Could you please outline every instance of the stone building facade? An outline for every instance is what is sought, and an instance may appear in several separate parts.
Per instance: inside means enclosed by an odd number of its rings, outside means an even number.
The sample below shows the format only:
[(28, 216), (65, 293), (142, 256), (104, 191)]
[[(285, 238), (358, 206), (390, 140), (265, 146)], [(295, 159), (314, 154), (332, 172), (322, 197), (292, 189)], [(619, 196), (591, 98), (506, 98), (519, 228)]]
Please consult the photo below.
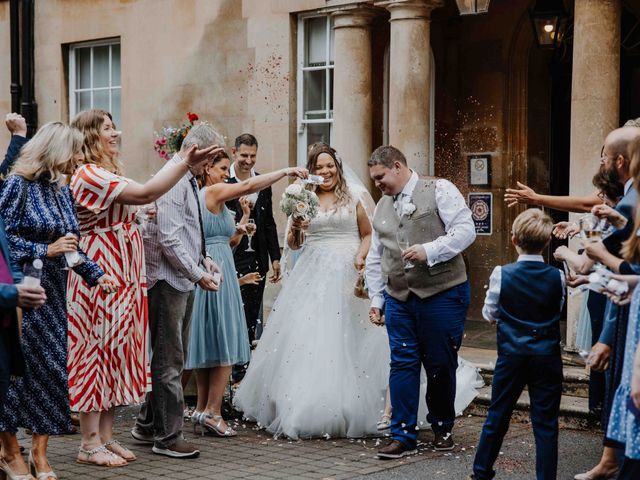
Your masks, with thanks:
[[(520, 209), (506, 209), (502, 200), (504, 190), (519, 180), (545, 192), (556, 194), (584, 194), (591, 190), (590, 178), (597, 169), (600, 147), (607, 132), (640, 113), (640, 0), (565, 0), (564, 5), (571, 16), (571, 26), (557, 50), (541, 50), (536, 43), (529, 13), (534, 0), (490, 0), (487, 13), (460, 16), (457, 4), (476, 3), (469, 0), (121, 0), (37, 0), (34, 19), (35, 89), (39, 123), (57, 120), (67, 121), (79, 109), (92, 105), (112, 109), (122, 132), (122, 159), (130, 176), (143, 181), (163, 164), (153, 149), (154, 131), (183, 122), (186, 112), (193, 111), (220, 129), (231, 142), (239, 133), (253, 132), (260, 141), (258, 170), (266, 171), (304, 162), (307, 144), (319, 140), (329, 141), (360, 176), (367, 178), (366, 160), (373, 148), (388, 142), (404, 150), (412, 167), (421, 173), (448, 177), (466, 194), (476, 194), (480, 227), (488, 234), (480, 236), (467, 255), (474, 294), (470, 318), (477, 320), (492, 266), (512, 260), (509, 235), (511, 222)], [(11, 111), (9, 0), (0, 1), (0, 111)], [(572, 344), (573, 323), (569, 321), (568, 344)], [(0, 148), (5, 148), (7, 135), (0, 137)], [(276, 197), (285, 185), (275, 188)]]

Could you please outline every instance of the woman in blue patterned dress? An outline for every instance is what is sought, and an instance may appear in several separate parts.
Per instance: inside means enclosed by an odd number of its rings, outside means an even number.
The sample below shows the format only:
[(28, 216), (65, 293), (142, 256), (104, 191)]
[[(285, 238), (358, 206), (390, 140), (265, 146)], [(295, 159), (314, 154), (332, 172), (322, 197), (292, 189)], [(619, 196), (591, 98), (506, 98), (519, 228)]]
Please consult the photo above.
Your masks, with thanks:
[[(191, 417), (192, 421), (213, 434), (224, 437), (236, 436), (236, 432), (226, 424), (221, 415), (223, 394), (231, 373), (232, 366), (247, 363), (251, 355), (243, 305), (230, 242), (237, 244), (245, 230), (236, 228), (233, 213), (225, 206), (225, 202), (262, 190), (288, 175), (303, 177), (307, 175), (307, 170), (298, 168), (287, 168), (270, 173), (255, 176), (245, 181), (233, 184), (224, 183), (229, 176), (230, 161), (227, 155), (220, 155), (211, 166), (207, 166), (200, 183), (205, 186), (199, 194), (207, 253), (220, 265), (225, 279), (217, 292), (207, 292), (199, 288), (196, 289), (185, 369), (196, 369), (197, 397), (197, 406)], [(249, 212), (245, 212), (241, 224), (247, 221)]]
[[(39, 480), (57, 479), (48, 462), (46, 450), (49, 436), (66, 433), (71, 429), (68, 392), (66, 286), (68, 273), (63, 253), (78, 250), (78, 228), (72, 196), (66, 183), (66, 176), (73, 172), (78, 161), (82, 159), (83, 134), (67, 125), (57, 122), (44, 125), (21, 151), (20, 156), (0, 191), (0, 213), (5, 224), (11, 255), (21, 268), (39, 258), (43, 263), (41, 283), (47, 296), (47, 302), (38, 310), (24, 310), (22, 324), (22, 340), (26, 364), (26, 375), (10, 385), (6, 401), (0, 408), (0, 437), (3, 448), (3, 457), (0, 461), (0, 469), (9, 477), (28, 474), (15, 434), (19, 426), (33, 431), (31, 451), (29, 455), (29, 468)], [(83, 263), (73, 268), (90, 285), (98, 285), (107, 292), (112, 290), (111, 281), (96, 264), (79, 251)]]

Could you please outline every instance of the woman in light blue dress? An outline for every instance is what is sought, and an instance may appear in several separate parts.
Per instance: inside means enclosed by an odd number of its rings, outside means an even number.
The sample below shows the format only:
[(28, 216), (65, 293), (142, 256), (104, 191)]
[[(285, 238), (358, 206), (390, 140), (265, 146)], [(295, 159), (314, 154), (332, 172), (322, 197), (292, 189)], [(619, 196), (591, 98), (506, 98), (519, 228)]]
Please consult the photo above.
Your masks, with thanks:
[(203, 188), (200, 193), (200, 203), (207, 254), (211, 256), (221, 268), (223, 276), (218, 291), (212, 292), (196, 289), (190, 330), (188, 352), (184, 368), (196, 370), (197, 398), (196, 408), (191, 417), (192, 421), (211, 433), (224, 437), (235, 436), (236, 432), (227, 425), (220, 414), (224, 391), (230, 376), (233, 365), (246, 364), (250, 358), (250, 348), (239, 284), (236, 273), (231, 245), (239, 243), (242, 235), (246, 233), (245, 225), (249, 214), (244, 215), (237, 229), (233, 213), (225, 206), (225, 202), (259, 191), (287, 176), (307, 177), (306, 169), (288, 168), (267, 174), (255, 176), (245, 181), (233, 184), (224, 183), (229, 176), (230, 161), (227, 155), (221, 155), (208, 167), (199, 182)]

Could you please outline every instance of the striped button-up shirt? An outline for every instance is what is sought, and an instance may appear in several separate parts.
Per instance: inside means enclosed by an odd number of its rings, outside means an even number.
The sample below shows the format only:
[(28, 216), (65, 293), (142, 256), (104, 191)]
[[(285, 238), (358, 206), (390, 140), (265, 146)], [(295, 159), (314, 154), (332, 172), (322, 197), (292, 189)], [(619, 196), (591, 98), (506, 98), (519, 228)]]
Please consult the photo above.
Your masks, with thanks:
[[(144, 241), (148, 284), (150, 289), (158, 280), (163, 280), (176, 289), (183, 292), (193, 290), (194, 286), (203, 276), (205, 272), (201, 265), (203, 259), (201, 254), (202, 250), (199, 214), (198, 209), (198, 200), (190, 183), (193, 176), (191, 172), (187, 172), (171, 190), (157, 200), (157, 213), (155, 222), (145, 224), (143, 237)], [(177, 154), (162, 168), (166, 168), (181, 161), (181, 157)]]

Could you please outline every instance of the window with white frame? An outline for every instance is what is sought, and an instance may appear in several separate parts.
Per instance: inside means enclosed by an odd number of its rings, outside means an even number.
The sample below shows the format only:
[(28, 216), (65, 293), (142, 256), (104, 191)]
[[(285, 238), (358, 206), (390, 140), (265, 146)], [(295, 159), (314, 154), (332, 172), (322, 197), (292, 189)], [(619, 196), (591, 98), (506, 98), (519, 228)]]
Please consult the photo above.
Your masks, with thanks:
[(330, 16), (316, 16), (299, 16), (298, 31), (297, 107), (298, 138), (298, 164), (305, 165), (307, 156), (307, 149), (310, 144), (320, 141), (330, 143), (333, 120), (333, 95), (334, 39), (333, 22)]
[(111, 40), (92, 42), (71, 45), (69, 49), (69, 106), (70, 118), (80, 111), (92, 108), (97, 108), (105, 110), (111, 113), (116, 124), (121, 126), (121, 69), (120, 40)]

